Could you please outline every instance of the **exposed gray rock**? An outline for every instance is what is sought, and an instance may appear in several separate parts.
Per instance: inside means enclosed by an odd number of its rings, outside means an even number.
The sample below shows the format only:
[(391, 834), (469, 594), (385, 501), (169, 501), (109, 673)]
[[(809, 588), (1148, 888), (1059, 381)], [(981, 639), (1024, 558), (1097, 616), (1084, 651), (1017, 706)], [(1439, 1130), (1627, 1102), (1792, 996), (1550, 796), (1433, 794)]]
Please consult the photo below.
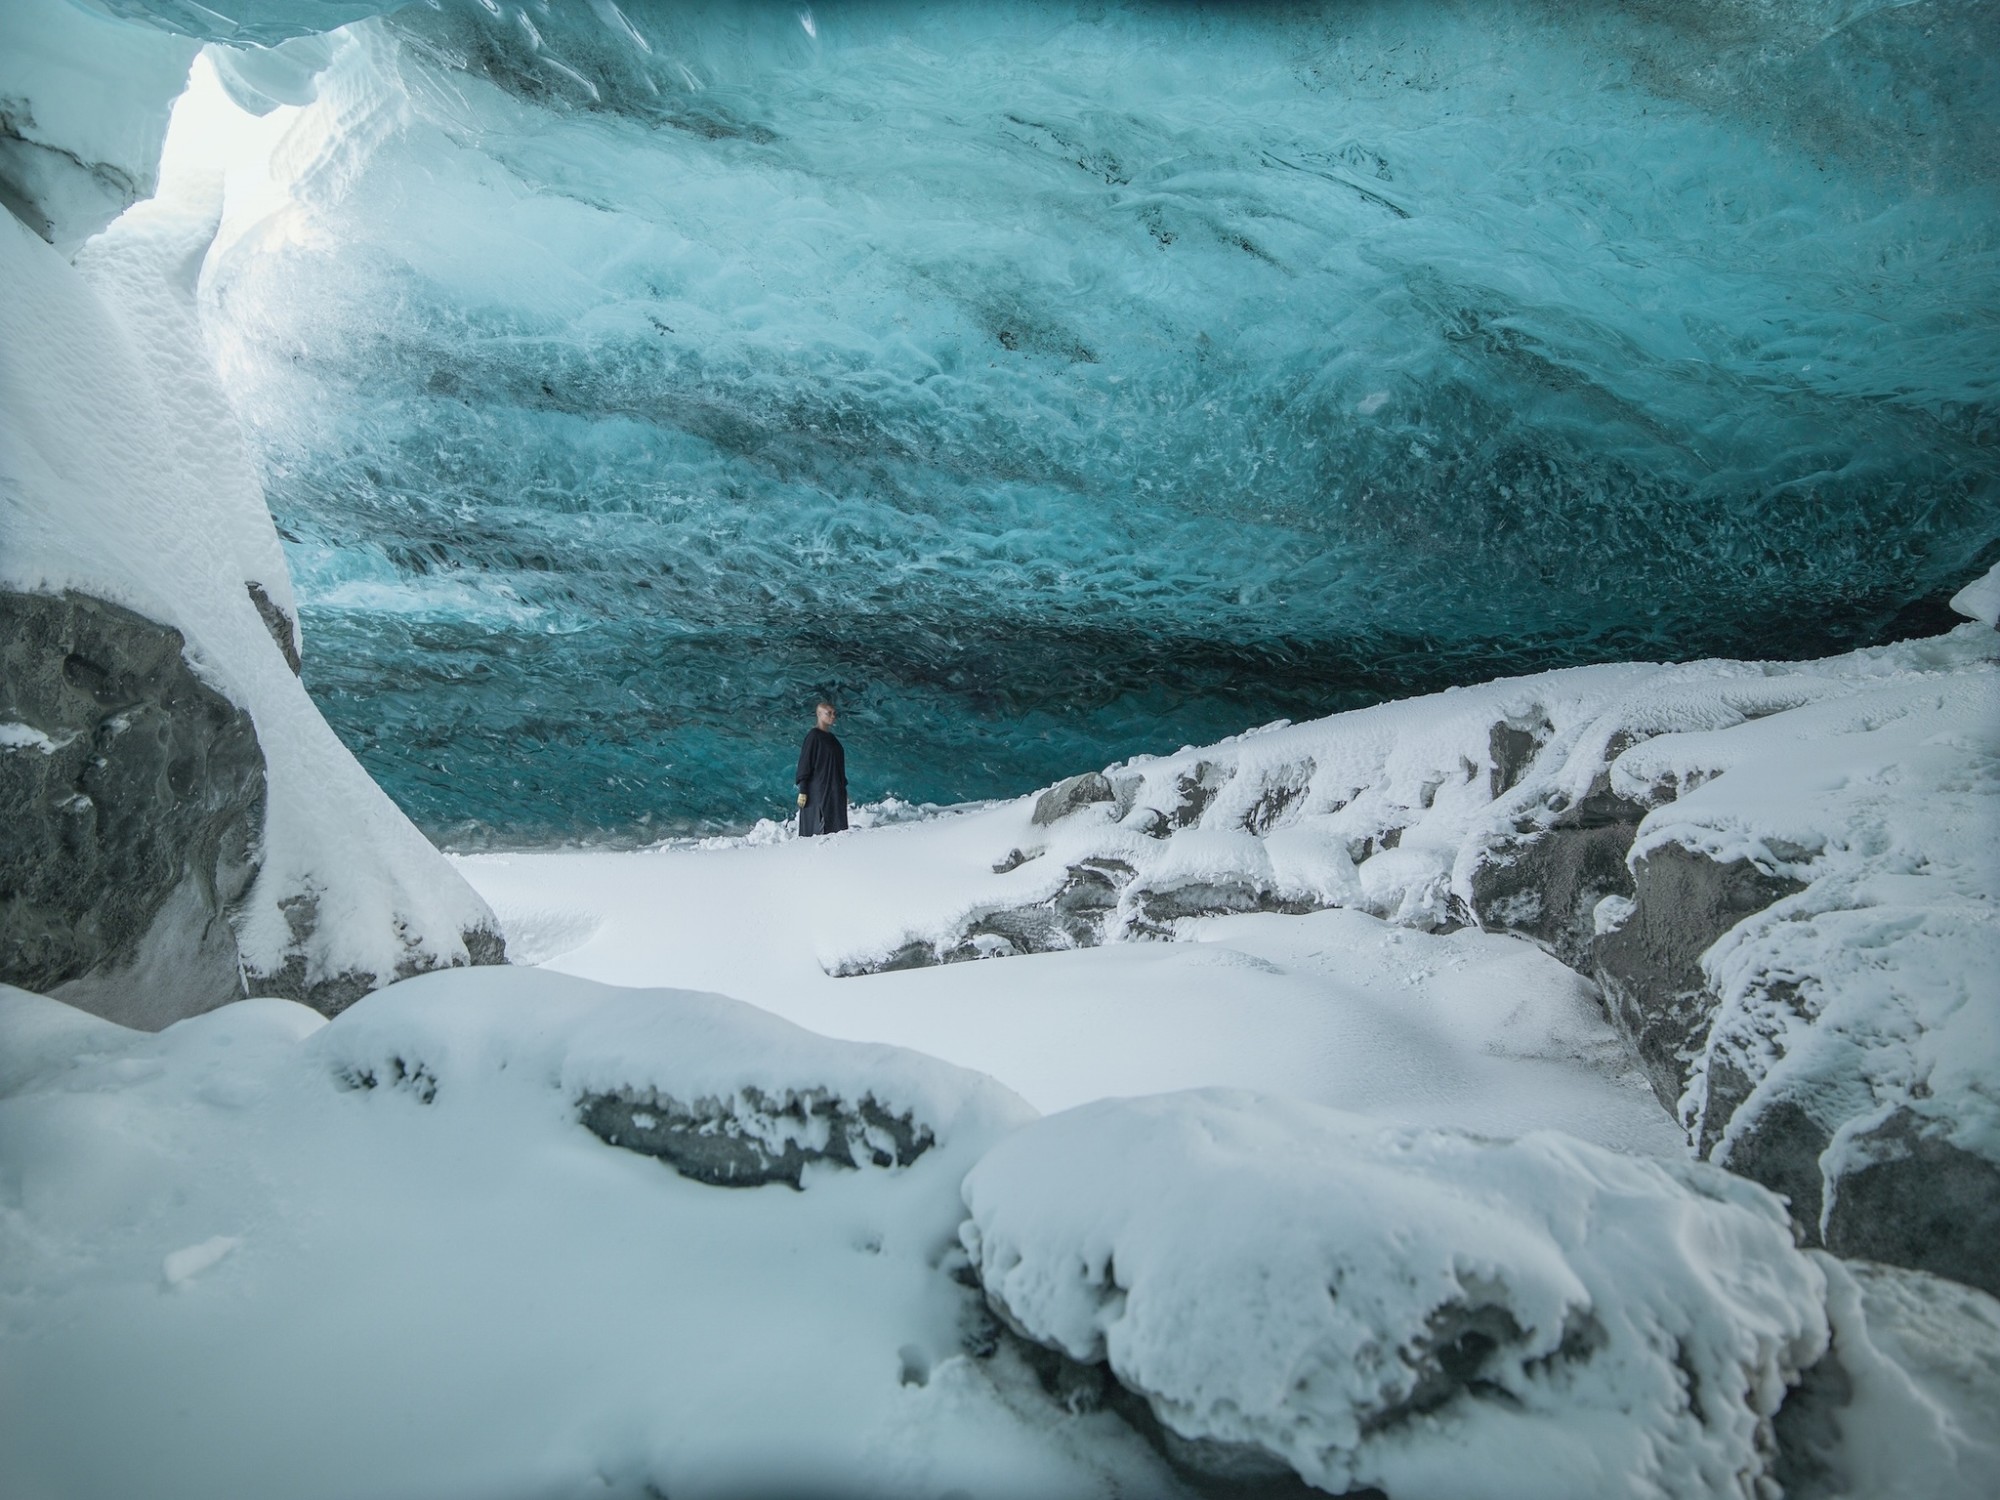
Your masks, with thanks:
[(2000, 1166), (1951, 1143), (1938, 1128), (1904, 1107), (1851, 1145), (1868, 1163), (1838, 1178), (1826, 1217), (1825, 1245), (1837, 1255), (1915, 1267), (2000, 1296)]
[(1019, 848), (1012, 848), (1004, 858), (991, 866), (993, 874), (1007, 874), (1039, 856), (1025, 852)]
[(714, 1186), (751, 1187), (779, 1181), (801, 1190), (804, 1168), (815, 1161), (842, 1169), (907, 1167), (935, 1144), (933, 1132), (907, 1112), (896, 1114), (868, 1095), (853, 1103), (816, 1089), (772, 1095), (747, 1087), (735, 1100), (699, 1099), (690, 1104), (646, 1090), (584, 1095), (578, 1102), (580, 1122), (606, 1143), (661, 1159), (682, 1176)]
[(937, 942), (914, 938), (883, 957), (845, 964), (835, 971), (835, 978), (894, 971), (995, 957), (1093, 947), (1103, 942), (1124, 890), (1135, 874), (1132, 865), (1114, 858), (1092, 858), (1068, 868), (1062, 886), (1049, 898), (1016, 906), (989, 908), (974, 915), (955, 933)]
[(0, 724), (16, 726), (0, 753), (0, 803), (8, 812), (0, 850), (0, 978), (130, 1026), (153, 1029), (243, 996), (230, 914), (255, 879), (265, 796), (264, 762), (251, 717), (196, 677), (184, 658), (180, 632), (115, 605), (77, 593), (52, 595), (0, 592)]
[(294, 675), (301, 674), (302, 666), (295, 620), (273, 601), (263, 587), (254, 581), (245, 585), (249, 595), (266, 627)]
[(1246, 830), (1261, 837), (1284, 821), (1288, 813), (1306, 797), (1315, 768), (1313, 759), (1304, 758), (1268, 775), (1261, 790), (1244, 815), (1242, 825)]
[(1116, 801), (1116, 795), (1110, 781), (1099, 772), (1088, 772), (1063, 780), (1040, 795), (1031, 817), (1033, 826), (1049, 826), (1085, 806)]
[(1701, 969), (1700, 956), (1724, 933), (1751, 914), (1805, 887), (1801, 881), (1763, 871), (1746, 859), (1719, 864), (1696, 852), (1667, 843), (1633, 863), (1633, 908), (1625, 921), (1594, 944), (1595, 968), (1613, 1023), (1627, 1039), (1662, 1102), (1673, 1111), (1687, 1084), (1689, 1059), (1705, 1036), (1718, 1001)]
[[(1489, 845), (1472, 875), (1472, 915), (1483, 929), (1529, 937), (1572, 968), (1590, 974), (1594, 965), (1594, 911), (1606, 896), (1632, 897), (1633, 879), (1625, 860), (1649, 805), (1612, 792), (1608, 765), (1637, 739), (1622, 733), (1612, 737), (1601, 769), (1586, 795), (1573, 804), (1548, 810), (1547, 821), (1524, 820), (1512, 835)], [(1511, 785), (1525, 767), (1522, 754), (1532, 756), (1533, 735), (1503, 721), (1491, 730), (1494, 786)]]
[[(987, 1317), (975, 1323), (966, 1340), (967, 1352), (984, 1361), (1002, 1353), (1018, 1360), (1031, 1371), (1044, 1394), (1072, 1418), (1105, 1411), (1121, 1419), (1153, 1448), (1189, 1489), (1209, 1500), (1326, 1500), (1326, 1493), (1305, 1483), (1289, 1465), (1252, 1445), (1182, 1436), (1160, 1421), (1148, 1399), (1118, 1382), (1104, 1362), (1085, 1363), (1021, 1335), (982, 1304)], [(1388, 1500), (1378, 1489), (1349, 1490), (1342, 1500)], [(969, 1285), (978, 1287), (977, 1275), (970, 1275)]]
[[(1825, 1188), (1819, 1159), (1831, 1141), (1832, 1130), (1795, 1099), (1780, 1099), (1760, 1106), (1745, 1116), (1742, 1107), (1751, 1096), (1755, 1082), (1720, 1058), (1710, 1060), (1709, 1096), (1697, 1143), (1697, 1153), (1786, 1197), (1797, 1235), (1803, 1243), (1817, 1244)], [(1726, 1127), (1732, 1131), (1725, 1144), (1721, 1133)]]
[(1490, 795), (1495, 800), (1517, 785), (1554, 729), (1546, 719), (1527, 726), (1508, 720), (1496, 722), (1489, 731)]
[(41, 140), (30, 102), (16, 98), (0, 99), (0, 204), (43, 240), (72, 251), (82, 237), (73, 232), (72, 221), (99, 228), (144, 195), (144, 188), (127, 168), (111, 163), (85, 160), (74, 152)]
[(1235, 767), (1200, 760), (1189, 771), (1179, 774), (1176, 782), (1177, 804), (1167, 815), (1170, 827), (1179, 828), (1196, 825), (1209, 806), (1235, 773)]
[(1300, 914), (1315, 909), (1312, 903), (1282, 897), (1248, 877), (1237, 876), (1187, 882), (1160, 890), (1147, 889), (1136, 893), (1134, 931), (1137, 935), (1164, 935), (1170, 923), (1186, 918), (1250, 912), (1274, 912)]

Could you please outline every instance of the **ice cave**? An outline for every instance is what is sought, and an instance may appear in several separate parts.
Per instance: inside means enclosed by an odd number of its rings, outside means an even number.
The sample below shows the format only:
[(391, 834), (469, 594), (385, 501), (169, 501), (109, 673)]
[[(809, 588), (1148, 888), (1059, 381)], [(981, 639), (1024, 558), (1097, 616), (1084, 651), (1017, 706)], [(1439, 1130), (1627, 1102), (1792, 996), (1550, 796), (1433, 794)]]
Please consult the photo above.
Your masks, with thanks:
[(0, 1493), (12, 1500), (1293, 1500), (1981, 1500), (2000, 1491), (2000, 0), (0, 0)]

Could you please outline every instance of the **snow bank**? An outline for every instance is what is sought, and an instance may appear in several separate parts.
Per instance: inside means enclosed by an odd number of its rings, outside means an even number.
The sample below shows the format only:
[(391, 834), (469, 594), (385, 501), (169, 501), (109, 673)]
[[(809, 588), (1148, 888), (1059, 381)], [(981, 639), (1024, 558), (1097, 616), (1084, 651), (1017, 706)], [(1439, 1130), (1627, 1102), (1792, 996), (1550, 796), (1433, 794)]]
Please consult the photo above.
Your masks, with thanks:
[(81, 253), (75, 270), (10, 217), (0, 225), (0, 275), (11, 292), (0, 307), (0, 587), (40, 595), (70, 590), (113, 602), (180, 631), (196, 674), (253, 718), (267, 773), (260, 870), (250, 895), (230, 920), (251, 992), (284, 993), (331, 1008), (398, 975), (497, 955), (493, 915), (370, 779), (326, 725), (281, 653), (295, 640), (290, 587), (275, 535), (235, 423), (198, 341), (193, 280), (219, 217), (221, 182), (194, 172), (166, 184), (161, 197), (132, 211)]
[(1393, 1130), (1312, 1106), (1240, 1094), (1208, 1092), (1095, 1104), (1049, 1118), (1002, 1141), (967, 1178), (965, 1242), (993, 1305), (1017, 1330), (1080, 1361), (1104, 1361), (1175, 1433), (1266, 1450), (1332, 1494), (1371, 1484), (1397, 1497), (1600, 1496), (1612, 1474), (1631, 1496), (1761, 1496), (1775, 1450), (1771, 1423), (1789, 1384), (1827, 1348), (1823, 1271), (1793, 1248), (1783, 1207), (1761, 1189), (1709, 1167), (1636, 1161), (1549, 1134), (1507, 1143), (1437, 1131)]
[[(963, 1345), (987, 1320), (976, 1293), (952, 1279), (963, 1173), (1028, 1111), (992, 1082), (902, 1051), (827, 1041), (715, 996), (620, 990), (533, 971), (483, 969), (419, 978), (369, 997), (330, 1023), (289, 1001), (247, 1000), (153, 1034), (121, 1029), (40, 997), (0, 989), (0, 1304), (6, 1307), (6, 1399), (0, 1402), (0, 1490), (11, 1496), (446, 1500), (450, 1497), (852, 1495), (1187, 1496), (1165, 1465), (1111, 1415), (1067, 1416), (1006, 1353), (974, 1359)], [(800, 1191), (709, 1187), (594, 1136), (579, 1119), (579, 1091), (638, 1082), (684, 1096), (741, 1089), (871, 1095), (917, 1112), (936, 1142), (905, 1168), (809, 1168)], [(354, 1070), (410, 1059), (403, 1086), (354, 1087)]]
[(1979, 1291), (1924, 1273), (1811, 1253), (1827, 1277), (1832, 1349), (1789, 1398), (1777, 1424), (1782, 1452), (1778, 1475), (1785, 1495), (1820, 1500), (1869, 1500), (1886, 1495), (1921, 1500), (1986, 1500), (2000, 1471), (2000, 1301)]
[(1955, 611), (1986, 625), (2000, 627), (2000, 564), (1996, 564), (1986, 574), (1957, 593), (1949, 602)]

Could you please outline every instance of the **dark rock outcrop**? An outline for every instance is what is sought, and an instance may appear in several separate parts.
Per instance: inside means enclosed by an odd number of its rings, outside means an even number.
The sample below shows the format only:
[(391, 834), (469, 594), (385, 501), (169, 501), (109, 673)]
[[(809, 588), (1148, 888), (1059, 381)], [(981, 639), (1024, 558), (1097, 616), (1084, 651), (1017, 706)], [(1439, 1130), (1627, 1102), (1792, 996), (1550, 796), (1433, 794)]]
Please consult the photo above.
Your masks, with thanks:
[(995, 957), (1093, 947), (1103, 942), (1124, 890), (1134, 877), (1133, 866), (1114, 858), (1092, 858), (1068, 868), (1061, 886), (1052, 896), (1039, 901), (986, 909), (969, 918), (956, 932), (940, 940), (912, 939), (887, 955), (842, 966), (834, 973), (839, 977), (904, 970)]
[[(294, 951), (275, 972), (245, 971), (231, 919), (256, 878), (265, 812), (265, 763), (251, 716), (194, 675), (179, 631), (86, 594), (0, 593), (0, 873), (0, 980), (49, 995), (122, 1024), (153, 1030), (251, 993), (295, 999), (331, 1017), (384, 982), (371, 972), (308, 979), (305, 958)], [(302, 948), (320, 919), (316, 895), (302, 891), (281, 902), (295, 948)], [(471, 964), (505, 962), (500, 934), (476, 928), (462, 934)], [(401, 979), (437, 966), (415, 949), (392, 977)]]
[(1707, 1099), (1697, 1143), (1698, 1154), (1781, 1194), (1787, 1200), (1795, 1231), (1802, 1243), (1818, 1244), (1825, 1185), (1819, 1159), (1831, 1141), (1832, 1130), (1801, 1103), (1790, 1098), (1761, 1103), (1746, 1112), (1755, 1084), (1731, 1064), (1711, 1059)]
[[(1523, 820), (1512, 836), (1497, 841), (1486, 849), (1472, 877), (1472, 913), (1483, 930), (1509, 932), (1534, 940), (1570, 967), (1589, 974), (1594, 966), (1594, 912), (1606, 896), (1632, 897), (1634, 882), (1625, 860), (1649, 805), (1614, 793), (1610, 787), (1609, 764), (1637, 739), (1619, 733), (1606, 748), (1605, 764), (1582, 799), (1553, 811), (1547, 821)], [(1518, 781), (1534, 751), (1534, 736), (1505, 722), (1492, 727), (1492, 784), (1501, 791)]]
[(1316, 767), (1312, 758), (1305, 758), (1266, 774), (1261, 788), (1242, 817), (1242, 827), (1247, 831), (1261, 837), (1283, 823), (1294, 808), (1306, 799)]
[(1633, 863), (1633, 906), (1626, 921), (1597, 940), (1593, 952), (1596, 973), (1613, 1023), (1631, 1046), (1663, 1104), (1673, 1111), (1687, 1084), (1689, 1060), (1707, 1031), (1718, 1001), (1701, 969), (1700, 957), (1722, 935), (1750, 915), (1805, 887), (1803, 882), (1764, 871), (1745, 859), (1720, 864), (1676, 844), (1657, 847)]
[[(965, 1341), (966, 1352), (983, 1361), (1004, 1352), (1027, 1367), (1046, 1396), (1073, 1418), (1106, 1411), (1118, 1417), (1150, 1445), (1187, 1488), (1208, 1500), (1328, 1500), (1325, 1492), (1305, 1483), (1289, 1465), (1252, 1445), (1183, 1436), (1162, 1422), (1145, 1396), (1121, 1384), (1104, 1362), (1082, 1362), (1014, 1331), (983, 1302)], [(1378, 1489), (1351, 1490), (1340, 1500), (1388, 1500)], [(978, 1277), (967, 1268), (962, 1282), (977, 1289)]]
[(1041, 794), (1030, 817), (1033, 826), (1049, 826), (1085, 806), (1115, 801), (1115, 792), (1109, 780), (1100, 772), (1087, 772), (1061, 781)]
[(1142, 939), (1171, 937), (1172, 923), (1189, 918), (1255, 912), (1301, 914), (1315, 909), (1318, 903), (1286, 895), (1252, 876), (1219, 876), (1156, 887), (1136, 883), (1135, 867), (1114, 857), (1087, 858), (1068, 868), (1062, 885), (1051, 897), (1035, 902), (983, 910), (966, 921), (956, 932), (940, 940), (912, 939), (885, 956), (847, 964), (835, 971), (836, 978), (895, 971), (987, 958), (1095, 947), (1117, 935)]
[(152, 1029), (242, 996), (231, 911), (247, 892), (256, 874), (265, 792), (263, 757), (250, 716), (199, 679), (186, 663), (180, 632), (113, 604), (79, 594), (0, 593), (0, 722), (9, 737), (0, 750), (0, 803), (8, 812), (0, 846), (0, 978), (127, 1025)]
[(1200, 761), (1176, 779), (1177, 804), (1167, 815), (1168, 824), (1175, 829), (1197, 825), (1207, 809), (1234, 774), (1236, 768), (1207, 761)]
[(1273, 912), (1297, 915), (1314, 909), (1314, 903), (1286, 898), (1251, 878), (1238, 876), (1191, 881), (1160, 889), (1146, 889), (1137, 893), (1132, 931), (1139, 936), (1165, 936), (1173, 922), (1188, 918), (1256, 912)]
[(1496, 800), (1518, 784), (1554, 728), (1545, 719), (1528, 726), (1504, 719), (1492, 725), (1489, 734), (1489, 795)]
[(853, 1103), (817, 1089), (772, 1096), (748, 1087), (734, 1100), (701, 1099), (689, 1104), (652, 1092), (621, 1091), (583, 1096), (578, 1103), (580, 1123), (609, 1144), (658, 1158), (684, 1177), (713, 1186), (752, 1187), (779, 1181), (800, 1190), (805, 1166), (817, 1162), (842, 1169), (901, 1167), (915, 1162), (935, 1143), (933, 1132), (907, 1112), (896, 1114), (868, 1095)]
[(1825, 1222), (1825, 1247), (1841, 1256), (1915, 1267), (2000, 1296), (2000, 1165), (1956, 1146), (1906, 1107), (1849, 1144), (1849, 1153), (1863, 1157), (1866, 1163), (1838, 1178)]
[(297, 640), (296, 621), (271, 599), (265, 589), (257, 582), (249, 582), (246, 586), (248, 594), (271, 636), (294, 675), (302, 673), (302, 661)]

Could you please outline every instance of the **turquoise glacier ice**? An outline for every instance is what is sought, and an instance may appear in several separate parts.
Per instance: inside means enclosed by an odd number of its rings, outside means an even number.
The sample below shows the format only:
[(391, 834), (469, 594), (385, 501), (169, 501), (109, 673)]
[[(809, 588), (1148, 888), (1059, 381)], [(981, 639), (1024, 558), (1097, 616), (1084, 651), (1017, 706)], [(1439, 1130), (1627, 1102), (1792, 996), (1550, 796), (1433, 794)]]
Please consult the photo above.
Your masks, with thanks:
[(410, 5), (115, 0), (113, 7), (232, 45), (217, 66), (250, 109), (316, 100), (322, 135), (281, 155), (288, 200), (219, 241), (201, 275), (208, 335), (254, 446), (302, 599), (308, 686), (371, 771), (431, 832), (451, 839), (640, 836), (782, 816), (809, 694), (839, 695), (857, 800), (1008, 795), (1109, 758), (1501, 674), (1599, 660), (1806, 656), (1943, 628), (1942, 599), (2000, 555), (2000, 7), (1968, 0), (1496, 0), (1492, 3), (822, 5), (611, 0), (438, 0)]

